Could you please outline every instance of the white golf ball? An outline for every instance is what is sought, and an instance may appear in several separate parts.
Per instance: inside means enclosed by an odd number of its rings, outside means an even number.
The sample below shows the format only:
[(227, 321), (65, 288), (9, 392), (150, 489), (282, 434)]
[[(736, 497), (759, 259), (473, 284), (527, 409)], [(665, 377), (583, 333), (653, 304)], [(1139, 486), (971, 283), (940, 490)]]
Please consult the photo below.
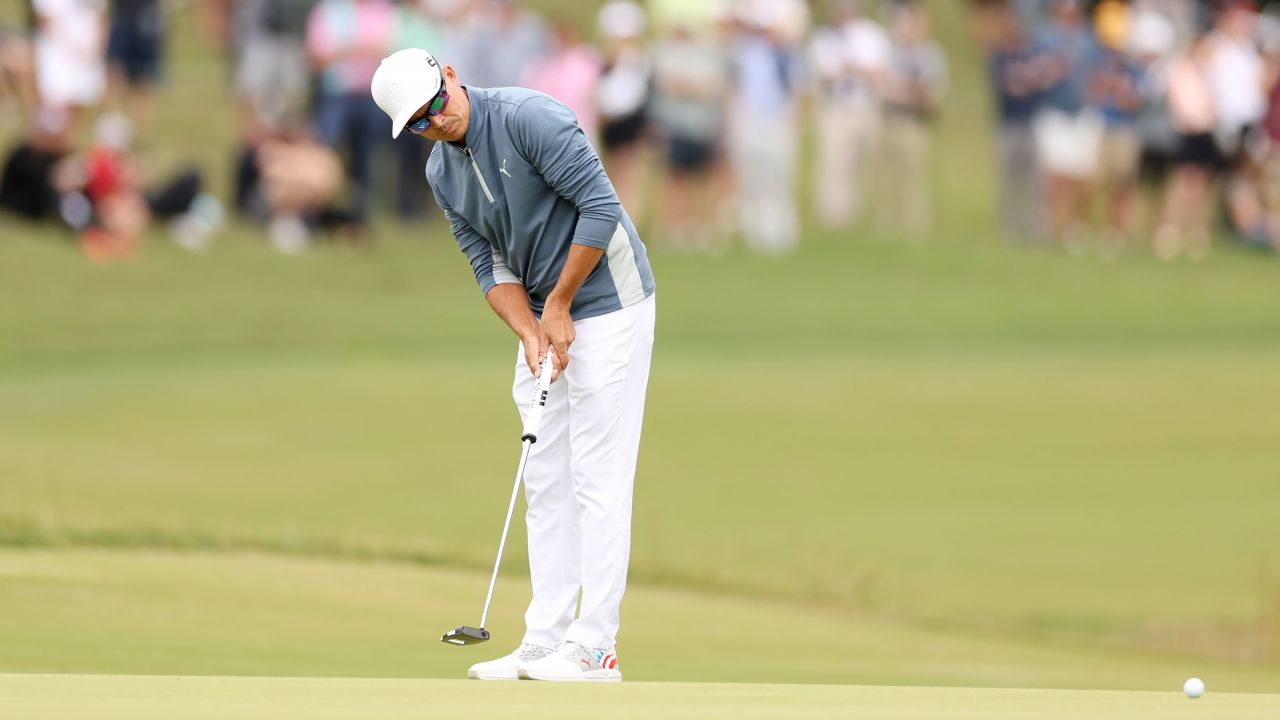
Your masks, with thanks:
[(1205, 691), (1205, 684), (1200, 678), (1192, 677), (1185, 682), (1184, 687), (1184, 692), (1189, 698), (1194, 699), (1201, 697)]

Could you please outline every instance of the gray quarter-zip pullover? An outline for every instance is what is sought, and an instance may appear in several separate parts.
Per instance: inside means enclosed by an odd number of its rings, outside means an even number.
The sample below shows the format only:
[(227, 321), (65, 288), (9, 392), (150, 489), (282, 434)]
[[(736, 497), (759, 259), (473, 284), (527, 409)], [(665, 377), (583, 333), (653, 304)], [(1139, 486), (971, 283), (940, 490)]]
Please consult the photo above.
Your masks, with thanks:
[(656, 289), (645, 249), (630, 218), (622, 207), (598, 157), (568, 107), (543, 93), (521, 88), (466, 88), (472, 111), (464, 143), (437, 143), (428, 161), (425, 173), (462, 252), (466, 255), (484, 294), (498, 283), (517, 283), (526, 289), (534, 312), (540, 315), (566, 261), (572, 243), (606, 250), (575, 296), (570, 312), (575, 320), (606, 314), (643, 300)]

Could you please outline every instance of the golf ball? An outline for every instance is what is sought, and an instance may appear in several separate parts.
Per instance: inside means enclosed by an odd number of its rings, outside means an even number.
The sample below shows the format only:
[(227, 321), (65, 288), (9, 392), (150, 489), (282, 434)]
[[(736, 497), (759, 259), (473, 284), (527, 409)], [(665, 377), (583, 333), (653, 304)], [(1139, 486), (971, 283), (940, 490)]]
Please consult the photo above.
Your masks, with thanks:
[(1190, 698), (1195, 699), (1201, 697), (1205, 691), (1205, 684), (1200, 678), (1192, 677), (1185, 682), (1184, 687), (1185, 694)]

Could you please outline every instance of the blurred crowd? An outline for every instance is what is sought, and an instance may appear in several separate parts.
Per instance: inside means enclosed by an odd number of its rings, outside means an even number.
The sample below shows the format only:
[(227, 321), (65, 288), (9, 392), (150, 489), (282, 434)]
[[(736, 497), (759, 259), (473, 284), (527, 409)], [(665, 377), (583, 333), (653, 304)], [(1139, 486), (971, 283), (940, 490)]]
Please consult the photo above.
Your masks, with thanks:
[(996, 101), (1001, 222), (1010, 238), (1056, 242), (1077, 255), (1095, 249), (1107, 258), (1129, 245), (1148, 244), (1161, 259), (1205, 257), (1220, 224), (1246, 244), (1280, 250), (1280, 18), (1248, 0), (1197, 2), (1190, 0), (1011, 0), (978, 4), (978, 27), (987, 49), (989, 74)]
[[(26, 28), (0, 28), (0, 103), (24, 109), (4, 116), (26, 118), (25, 141), (6, 158), (0, 205), (29, 216), (54, 218), (73, 226), (87, 244), (128, 253), (149, 222), (169, 221), (180, 243), (200, 248), (221, 218), (219, 196), (241, 217), (263, 223), (272, 244), (283, 252), (298, 252), (318, 237), (364, 239), (371, 212), (386, 212), (408, 222), (434, 216), (422, 173), (429, 146), (414, 136), (393, 141), (367, 87), (381, 57), (403, 47), (424, 47), (457, 69), (465, 85), (523, 85), (547, 92), (572, 107), (599, 151), (625, 205), (653, 243), (692, 251), (721, 252), (735, 236), (760, 253), (786, 253), (798, 244), (801, 212), (798, 183), (800, 138), (811, 131), (817, 145), (811, 208), (826, 227), (845, 228), (863, 219), (916, 238), (931, 230), (928, 128), (947, 87), (947, 63), (932, 35), (928, 10), (915, 0), (835, 0), (814, 9), (802, 0), (613, 0), (599, 8), (587, 40), (580, 24), (538, 15), (514, 0), (34, 0)], [(168, 76), (170, 19), (178, 7), (193, 7), (207, 40), (223, 52), (235, 102), (237, 137), (232, 189), (212, 192), (196, 169), (185, 169), (158, 183), (137, 168), (130, 139), (154, 127), (155, 94)], [(205, 104), (199, 126), (226, 121), (230, 111)]]
[[(367, 87), (381, 57), (404, 47), (426, 47), (476, 87), (521, 85), (545, 91), (569, 105), (597, 147), (627, 209), (657, 245), (717, 254), (735, 237), (757, 252), (781, 254), (797, 246), (802, 213), (837, 231), (867, 222), (884, 233), (924, 239), (932, 230), (930, 131), (948, 87), (948, 62), (933, 36), (927, 4), (919, 0), (832, 0), (813, 5), (797, 0), (613, 0), (595, 10), (593, 27), (539, 14), (511, 0), (31, 0), (28, 26), (0, 28), (0, 104), (5, 124), (21, 124), (22, 143), (8, 151), (0, 184), (0, 207), (66, 223), (94, 256), (131, 253), (148, 224), (166, 222), (178, 243), (199, 250), (216, 232), (224, 207), (266, 228), (266, 237), (282, 252), (299, 252), (320, 236), (364, 242), (373, 212), (412, 222), (435, 216), (422, 171), (430, 146), (415, 136), (393, 141)], [(970, 5), (985, 52), (993, 99), (1000, 221), (1008, 237), (1112, 257), (1128, 246), (1148, 245), (1162, 258), (1205, 256), (1219, 223), (1250, 245), (1280, 249), (1280, 20), (1250, 0), (974, 0)], [(172, 14), (183, 7), (197, 14), (205, 41), (222, 53), (235, 110), (203, 104), (194, 128), (235, 122), (232, 188), (208, 188), (199, 167), (176, 167), (164, 175), (148, 172), (135, 153), (134, 137), (178, 138), (172, 130), (153, 135), (156, 91), (166, 82)], [(799, 163), (802, 137), (814, 150), (812, 163)]]

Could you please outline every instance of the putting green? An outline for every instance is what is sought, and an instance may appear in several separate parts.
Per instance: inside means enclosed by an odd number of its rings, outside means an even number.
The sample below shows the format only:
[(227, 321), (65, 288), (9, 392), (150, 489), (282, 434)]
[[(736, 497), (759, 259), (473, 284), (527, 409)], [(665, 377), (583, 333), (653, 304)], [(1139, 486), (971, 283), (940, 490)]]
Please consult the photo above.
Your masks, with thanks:
[(1051, 719), (1132, 720), (1231, 719), (1267, 720), (1280, 717), (1280, 696), (1216, 694), (1192, 702), (1176, 692), (1134, 692), (674, 683), (627, 683), (609, 687), (429, 680), (58, 675), (0, 675), (0, 715), (35, 720), (94, 717), (100, 720), (164, 718), (254, 720), (258, 718), (380, 718), (466, 717), (470, 720), (517, 717), (524, 719), (606, 716), (610, 718), (779, 718), (875, 718), (879, 720), (909, 720), (944, 717), (954, 720)]
[[(500, 582), (489, 627), (496, 640), (482, 647), (456, 648), (438, 642), (441, 631), (475, 619), (487, 580), (486, 573), (385, 563), (340, 562), (245, 553), (63, 550), (0, 550), (0, 671), (209, 675), (460, 678), (469, 664), (508, 649), (519, 640), (521, 608), (528, 597), (527, 578), (507, 575)], [(634, 585), (623, 608), (626, 624), (619, 648), (629, 681), (747, 682), (1089, 688), (1177, 691), (1188, 675), (1205, 677), (1211, 692), (1280, 692), (1280, 678), (1269, 667), (1038, 641), (1034, 638), (962, 632), (801, 605)], [(26, 717), (0, 712), (0, 718)]]

